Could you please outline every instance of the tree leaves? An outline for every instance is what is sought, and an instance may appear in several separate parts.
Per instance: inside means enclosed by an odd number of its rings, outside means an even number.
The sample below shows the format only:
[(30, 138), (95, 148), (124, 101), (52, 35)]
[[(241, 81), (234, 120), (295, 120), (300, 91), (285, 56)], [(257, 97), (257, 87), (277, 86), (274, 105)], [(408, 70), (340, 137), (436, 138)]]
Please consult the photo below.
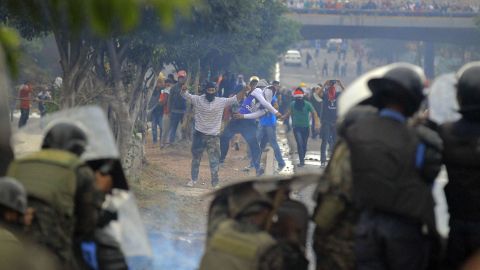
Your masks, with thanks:
[(11, 75), (15, 77), (18, 75), (18, 61), (20, 53), (19, 54), (20, 44), (20, 38), (18, 34), (14, 29), (3, 26), (0, 26), (0, 45), (5, 53), (7, 65)]

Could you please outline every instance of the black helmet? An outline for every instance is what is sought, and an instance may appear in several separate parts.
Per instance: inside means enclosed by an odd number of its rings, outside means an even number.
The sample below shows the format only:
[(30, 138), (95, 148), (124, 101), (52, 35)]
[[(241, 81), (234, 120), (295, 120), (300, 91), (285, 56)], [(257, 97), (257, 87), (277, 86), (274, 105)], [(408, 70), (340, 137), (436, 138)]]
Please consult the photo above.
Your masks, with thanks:
[(83, 130), (78, 127), (72, 124), (66, 123), (59, 123), (50, 128), (50, 129), (45, 136), (43, 141), (42, 148), (45, 149), (58, 149), (68, 151), (78, 156), (82, 155), (85, 150), (87, 143), (87, 137)]
[(387, 101), (391, 101), (401, 103), (405, 108), (405, 116), (412, 116), (419, 108), (421, 103), (424, 98), (423, 91), (425, 83), (425, 76), (421, 73), (412, 65), (400, 65), (389, 70), (382, 78), (375, 78), (368, 81), (368, 85), (373, 95), (373, 105), (381, 109), (384, 107)]
[(19, 182), (12, 178), (8, 177), (0, 177), (0, 205), (4, 207), (18, 212), (24, 214), (27, 207), (27, 195), (25, 190), (23, 186)]
[(477, 115), (480, 111), (480, 62), (473, 62), (467, 64), (460, 69), (457, 75), (458, 79), (457, 90), (457, 96), (460, 108), (460, 112), (465, 115), (466, 114), (470, 114), (476, 112)]

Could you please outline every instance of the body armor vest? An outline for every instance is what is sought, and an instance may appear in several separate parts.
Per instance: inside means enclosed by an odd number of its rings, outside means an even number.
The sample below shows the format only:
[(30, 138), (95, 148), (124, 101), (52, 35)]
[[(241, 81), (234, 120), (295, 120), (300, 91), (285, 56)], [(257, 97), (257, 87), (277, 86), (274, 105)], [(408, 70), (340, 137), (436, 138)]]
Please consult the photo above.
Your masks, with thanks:
[(267, 248), (275, 244), (275, 240), (267, 233), (263, 231), (255, 232), (242, 232), (235, 228), (236, 222), (232, 220), (227, 220), (220, 224), (217, 230), (212, 237), (208, 244), (200, 266), (200, 270), (211, 269), (257, 269), (260, 257)]
[(377, 210), (408, 217), (428, 225), (434, 228), (435, 221), (433, 209), (434, 203), (430, 188), (423, 182), (415, 165), (416, 152), (419, 142), (414, 131), (398, 121), (376, 115), (371, 115), (359, 120), (347, 129), (346, 138), (351, 154), (351, 160), (353, 180), (353, 199), (359, 208)]

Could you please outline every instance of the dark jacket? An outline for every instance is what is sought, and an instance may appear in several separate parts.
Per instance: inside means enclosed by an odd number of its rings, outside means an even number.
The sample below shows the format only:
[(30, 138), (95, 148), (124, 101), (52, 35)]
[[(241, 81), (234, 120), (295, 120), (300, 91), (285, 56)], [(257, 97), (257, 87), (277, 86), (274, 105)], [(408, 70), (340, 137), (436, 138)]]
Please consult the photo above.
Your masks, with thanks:
[(161, 105), (159, 101), (162, 89), (161, 89), (157, 87), (153, 90), (153, 92), (150, 99), (148, 103), (148, 107), (147, 108), (149, 112), (153, 115), (157, 115), (159, 116), (163, 115), (163, 105)]
[(480, 221), (480, 126), (480, 122), (474, 122), (463, 119), (459, 121), (442, 125), (439, 130), (441, 136), (444, 142), (443, 160), (447, 170), (449, 181), (445, 188), (445, 193), (451, 218), (467, 221)]
[(181, 96), (181, 85), (178, 83), (171, 88), (170, 93), (169, 99), (168, 101), (170, 112), (175, 113), (185, 113), (187, 108), (186, 104), (186, 100)]
[(371, 209), (407, 217), (427, 225), (431, 228), (435, 229), (434, 203), (430, 188), (422, 179), (416, 167), (416, 155), (419, 139), (413, 129), (398, 121), (375, 114), (358, 120), (346, 129), (345, 135), (351, 154), (351, 162), (353, 178), (354, 192), (353, 197), (356, 204), (362, 209)]

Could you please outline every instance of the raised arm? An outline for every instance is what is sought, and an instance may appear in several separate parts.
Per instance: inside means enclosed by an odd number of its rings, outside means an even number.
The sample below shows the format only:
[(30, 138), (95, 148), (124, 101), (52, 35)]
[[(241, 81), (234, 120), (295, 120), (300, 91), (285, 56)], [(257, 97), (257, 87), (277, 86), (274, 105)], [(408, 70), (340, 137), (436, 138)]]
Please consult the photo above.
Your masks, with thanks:
[(281, 116), (281, 114), (265, 99), (262, 92), (254, 90), (252, 93), (256, 99), (260, 102), (260, 104), (264, 107), (269, 111), (273, 113), (277, 116)]
[(187, 87), (184, 83), (184, 85), (182, 85), (182, 87), (180, 91), (181, 96), (188, 101), (191, 101), (193, 99), (194, 95), (192, 95), (187, 91)]
[(266, 114), (266, 111), (264, 110), (258, 110), (258, 111), (248, 114), (243, 114), (235, 113), (233, 116), (234, 119), (256, 119), (261, 117)]

